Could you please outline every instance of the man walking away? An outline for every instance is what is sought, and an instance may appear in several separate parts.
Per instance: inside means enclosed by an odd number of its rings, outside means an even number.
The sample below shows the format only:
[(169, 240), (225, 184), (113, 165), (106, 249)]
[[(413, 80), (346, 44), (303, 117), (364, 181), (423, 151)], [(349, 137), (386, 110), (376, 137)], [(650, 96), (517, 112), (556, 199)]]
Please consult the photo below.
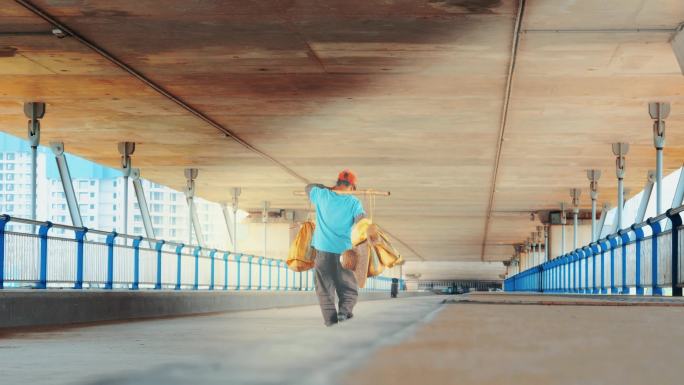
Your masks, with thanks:
[[(354, 224), (366, 216), (362, 204), (358, 198), (352, 195), (337, 194), (341, 191), (356, 191), (356, 177), (354, 173), (348, 170), (340, 172), (335, 186), (331, 188), (326, 187), (320, 184), (309, 184), (306, 188), (307, 195), (316, 209), (316, 226), (311, 244), (316, 249), (315, 270), (316, 291), (326, 327), (352, 318), (352, 311), (357, 301), (358, 293), (357, 282), (352, 271), (343, 268), (339, 260), (340, 254), (347, 250), (352, 248), (351, 237), (351, 229)], [(335, 305), (335, 292), (339, 299), (338, 310)]]

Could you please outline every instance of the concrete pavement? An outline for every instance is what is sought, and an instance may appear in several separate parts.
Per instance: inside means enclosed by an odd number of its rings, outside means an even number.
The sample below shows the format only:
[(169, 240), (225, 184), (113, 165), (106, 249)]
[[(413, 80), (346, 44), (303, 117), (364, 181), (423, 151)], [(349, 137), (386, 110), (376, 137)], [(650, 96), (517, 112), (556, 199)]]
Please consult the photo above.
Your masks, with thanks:
[(81, 384), (305, 384), (322, 384), (336, 382), (351, 368), (359, 366), (369, 354), (383, 344), (397, 343), (408, 336), (440, 307), (444, 297), (431, 296), (362, 302), (357, 305), (355, 319), (331, 328), (324, 328), (318, 306), (293, 307), (112, 324), (7, 335), (0, 337), (0, 369), (3, 383), (40, 385)]

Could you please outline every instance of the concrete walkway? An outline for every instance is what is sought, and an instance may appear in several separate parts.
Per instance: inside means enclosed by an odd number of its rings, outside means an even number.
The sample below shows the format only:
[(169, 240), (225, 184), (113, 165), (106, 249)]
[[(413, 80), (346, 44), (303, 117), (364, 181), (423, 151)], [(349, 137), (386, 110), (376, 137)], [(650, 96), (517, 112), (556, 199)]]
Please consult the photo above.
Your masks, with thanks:
[(184, 384), (323, 384), (337, 382), (352, 368), (361, 365), (369, 355), (383, 344), (396, 343), (409, 336), (440, 307), (444, 297), (430, 296), (358, 303), (354, 320), (329, 328), (323, 326), (319, 309), (313, 306), (227, 313), (211, 315), (123, 323), (0, 336), (0, 374), (2, 383), (39, 385), (82, 384)]
[(600, 384), (641, 385), (648, 384), (669, 385), (684, 384), (684, 302), (679, 298), (598, 297), (530, 295), (477, 294), (457, 297), (444, 307), (432, 322), (424, 326), (400, 344), (384, 347), (343, 379), (343, 383), (351, 385), (430, 384), (526, 385), (573, 385)]

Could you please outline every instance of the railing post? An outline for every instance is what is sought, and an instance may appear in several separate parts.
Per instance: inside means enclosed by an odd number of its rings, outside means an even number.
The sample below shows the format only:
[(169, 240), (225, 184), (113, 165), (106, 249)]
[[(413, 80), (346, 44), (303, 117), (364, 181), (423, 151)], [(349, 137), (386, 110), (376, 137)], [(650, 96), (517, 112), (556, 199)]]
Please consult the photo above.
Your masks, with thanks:
[(193, 290), (198, 290), (199, 288), (199, 258), (202, 247), (198, 246), (194, 249), (195, 270), (194, 273), (194, 279)]
[(596, 272), (597, 268), (596, 261), (596, 256), (599, 252), (599, 245), (597, 242), (593, 242), (590, 246), (592, 250), (592, 288), (591, 293), (593, 294), (597, 294), (599, 293), (599, 289), (597, 285)]
[(621, 273), (621, 279), (622, 283), (620, 293), (624, 295), (629, 294), (629, 288), (626, 281), (627, 275), (626, 270), (627, 272), (627, 245), (630, 241), (629, 232), (629, 227), (628, 229), (620, 230), (618, 233), (620, 237), (621, 241), (622, 260)]
[(282, 261), (278, 260), (277, 262), (276, 260), (277, 276), (277, 281), (276, 290), (279, 291), (281, 286), (280, 284), (280, 280), (281, 266)]
[(139, 282), (140, 260), (140, 244), (143, 238), (144, 237), (138, 236), (133, 240), (134, 256), (134, 267), (133, 282), (131, 288), (133, 290), (139, 290)]
[(107, 289), (113, 289), (114, 263), (114, 240), (119, 235), (115, 232), (117, 231), (113, 231), (107, 235), (106, 239), (106, 243), (108, 252), (107, 263), (107, 277), (106, 282), (104, 288)]
[(47, 288), (47, 234), (52, 225), (49, 221), (39, 227), (40, 249), (40, 264), (39, 281), (36, 288), (41, 289)]
[(236, 254), (235, 253), (234, 258), (236, 262), (236, 274), (237, 272), (236, 278), (237, 282), (236, 283), (236, 290), (240, 290), (241, 280), (241, 262), (242, 254)]
[(615, 250), (617, 246), (617, 236), (613, 235), (608, 237), (610, 245), (610, 294), (617, 294), (618, 292), (617, 288), (615, 285)]
[(269, 259), (268, 262), (268, 284), (267, 289), (270, 291), (272, 288), (272, 264), (273, 260)]
[(161, 290), (162, 286), (162, 249), (165, 242), (164, 240), (160, 240), (155, 244), (155, 248), (157, 256), (157, 262), (156, 281), (154, 289), (157, 290)]
[(644, 295), (644, 288), (641, 281), (641, 242), (644, 237), (644, 233), (642, 227), (637, 227), (634, 223), (631, 227), (635, 234), (635, 264), (636, 262), (635, 271), (635, 289), (636, 295)]
[(258, 258), (259, 270), (259, 281), (257, 290), (262, 290), (262, 279), (263, 261), (263, 256), (261, 256)]
[(589, 260), (592, 255), (593, 255), (593, 250), (588, 246), (586, 246), (582, 249), (584, 253), (584, 286), (582, 292), (582, 293), (587, 294), (591, 292), (589, 288)]
[(12, 218), (8, 215), (4, 214), (0, 216), (0, 289), (4, 289), (4, 264), (5, 254), (4, 249), (5, 241), (5, 229), (7, 224)]
[(214, 290), (215, 282), (215, 255), (217, 251), (216, 249), (212, 249), (209, 254), (210, 260), (210, 272), (211, 276), (210, 279), (209, 290)]
[[(75, 239), (77, 243), (77, 250), (76, 273), (76, 280), (74, 284), (74, 289), (83, 289), (84, 265), (84, 239), (88, 229), (84, 227), (80, 229), (75, 231)], [(0, 288), (2, 287), (0, 282)]]
[(682, 219), (679, 213), (673, 212), (673, 209), (670, 209), (665, 212), (672, 224), (671, 229), (672, 229), (671, 236), (671, 274), (672, 296), (682, 296), (683, 292), (679, 282), (679, 230), (682, 225)]
[(175, 290), (181, 290), (182, 276), (182, 249), (183, 249), (185, 245), (181, 243), (181, 244), (177, 245), (175, 252), (177, 256), (177, 278), (175, 288)]
[(247, 259), (248, 261), (248, 281), (247, 290), (251, 290), (252, 288), (252, 262), (254, 257), (253, 255), (249, 255)]
[(609, 246), (607, 239), (603, 239), (598, 241), (601, 247), (600, 272), (600, 294), (607, 294), (607, 289), (605, 285), (605, 252), (608, 250)]
[(231, 253), (225, 252), (224, 253), (224, 283), (223, 290), (227, 291), (229, 286), (229, 282), (228, 278), (229, 276), (228, 272), (229, 258), (229, 254)]
[(289, 283), (289, 279), (288, 275), (289, 271), (288, 270), (290, 269), (285, 268), (285, 285), (284, 290), (287, 291), (288, 289)]
[(651, 245), (651, 279), (652, 295), (657, 295), (659, 296), (663, 294), (662, 288), (658, 286), (658, 238), (662, 230), (659, 220), (654, 220), (654, 218), (650, 218), (646, 221), (652, 230)]

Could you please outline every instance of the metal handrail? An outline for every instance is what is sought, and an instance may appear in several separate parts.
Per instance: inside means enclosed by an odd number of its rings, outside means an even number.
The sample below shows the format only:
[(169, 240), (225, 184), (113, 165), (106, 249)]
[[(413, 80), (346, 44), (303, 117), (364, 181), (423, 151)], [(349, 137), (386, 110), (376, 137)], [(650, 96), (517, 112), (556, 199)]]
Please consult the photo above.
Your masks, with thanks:
[[(223, 290), (228, 290), (229, 263), (236, 282), (230, 286), (237, 290), (313, 290), (314, 283), (312, 271), (296, 272), (289, 270), (284, 260), (213, 248), (165, 240), (69, 225), (14, 217), (5, 214), (0, 216), (0, 289), (14, 286), (18, 283), (35, 283), (34, 288), (47, 289), (50, 283), (72, 283), (77, 290), (104, 283), (105, 290), (122, 287), (140, 289), (141, 279), (145, 280), (145, 285), (150, 285), (151, 276), (142, 277), (141, 269), (140, 252), (156, 253), (156, 263), (154, 267), (156, 278), (154, 289), (164, 289), (173, 286), (177, 290), (191, 286), (195, 291), (204, 286), (213, 291), (216, 286), (217, 264), (223, 264)], [(48, 246), (50, 240), (56, 240), (73, 242), (75, 247), (68, 255), (57, 255), (52, 258), (70, 258), (76, 260), (76, 276), (50, 280), (47, 273), (50, 250)], [(21, 236), (34, 238), (32, 247), (37, 247), (40, 252), (29, 253), (21, 252), (8, 266), (15, 277), (8, 279), (5, 273), (6, 246), (7, 237)], [(132, 250), (134, 259), (133, 270), (123, 273), (127, 277), (133, 274), (133, 279), (128, 281), (113, 278), (116, 270), (118, 275), (123, 265), (115, 265), (114, 260), (120, 261), (121, 255), (115, 258), (116, 250)], [(100, 247), (99, 260), (95, 261), (94, 279), (84, 279), (85, 245)], [(391, 277), (378, 276), (369, 278), (369, 285), (361, 291), (391, 290)], [(33, 276), (27, 278), (22, 270), (11, 263), (19, 264), (29, 259), (38, 264), (38, 272), (32, 271)], [(39, 231), (23, 232), (6, 230), (7, 223), (14, 223), (37, 226)], [(75, 238), (48, 235), (50, 229), (60, 229), (74, 231)], [(106, 237), (106, 240), (85, 240), (85, 234), (94, 234)], [(162, 268), (163, 257), (175, 259), (170, 267)], [(241, 266), (249, 266), (245, 280), (241, 281)], [(184, 258), (187, 263), (194, 260), (194, 267), (188, 270), (181, 262)], [(134, 245), (114, 243), (118, 239), (132, 240)], [(199, 261), (211, 261), (210, 272), (205, 264), (203, 271)], [(201, 269), (204, 277), (209, 273), (211, 279), (200, 282), (199, 276)], [(175, 281), (167, 276), (171, 268), (175, 276)], [(73, 266), (62, 266), (62, 273), (66, 275), (65, 270)], [(405, 287), (404, 279), (399, 279), (400, 287)], [(147, 242), (151, 247), (143, 247), (141, 242)], [(101, 254), (108, 254), (105, 259)], [(94, 260), (91, 255), (89, 262)], [(187, 281), (193, 280), (194, 284)]]

